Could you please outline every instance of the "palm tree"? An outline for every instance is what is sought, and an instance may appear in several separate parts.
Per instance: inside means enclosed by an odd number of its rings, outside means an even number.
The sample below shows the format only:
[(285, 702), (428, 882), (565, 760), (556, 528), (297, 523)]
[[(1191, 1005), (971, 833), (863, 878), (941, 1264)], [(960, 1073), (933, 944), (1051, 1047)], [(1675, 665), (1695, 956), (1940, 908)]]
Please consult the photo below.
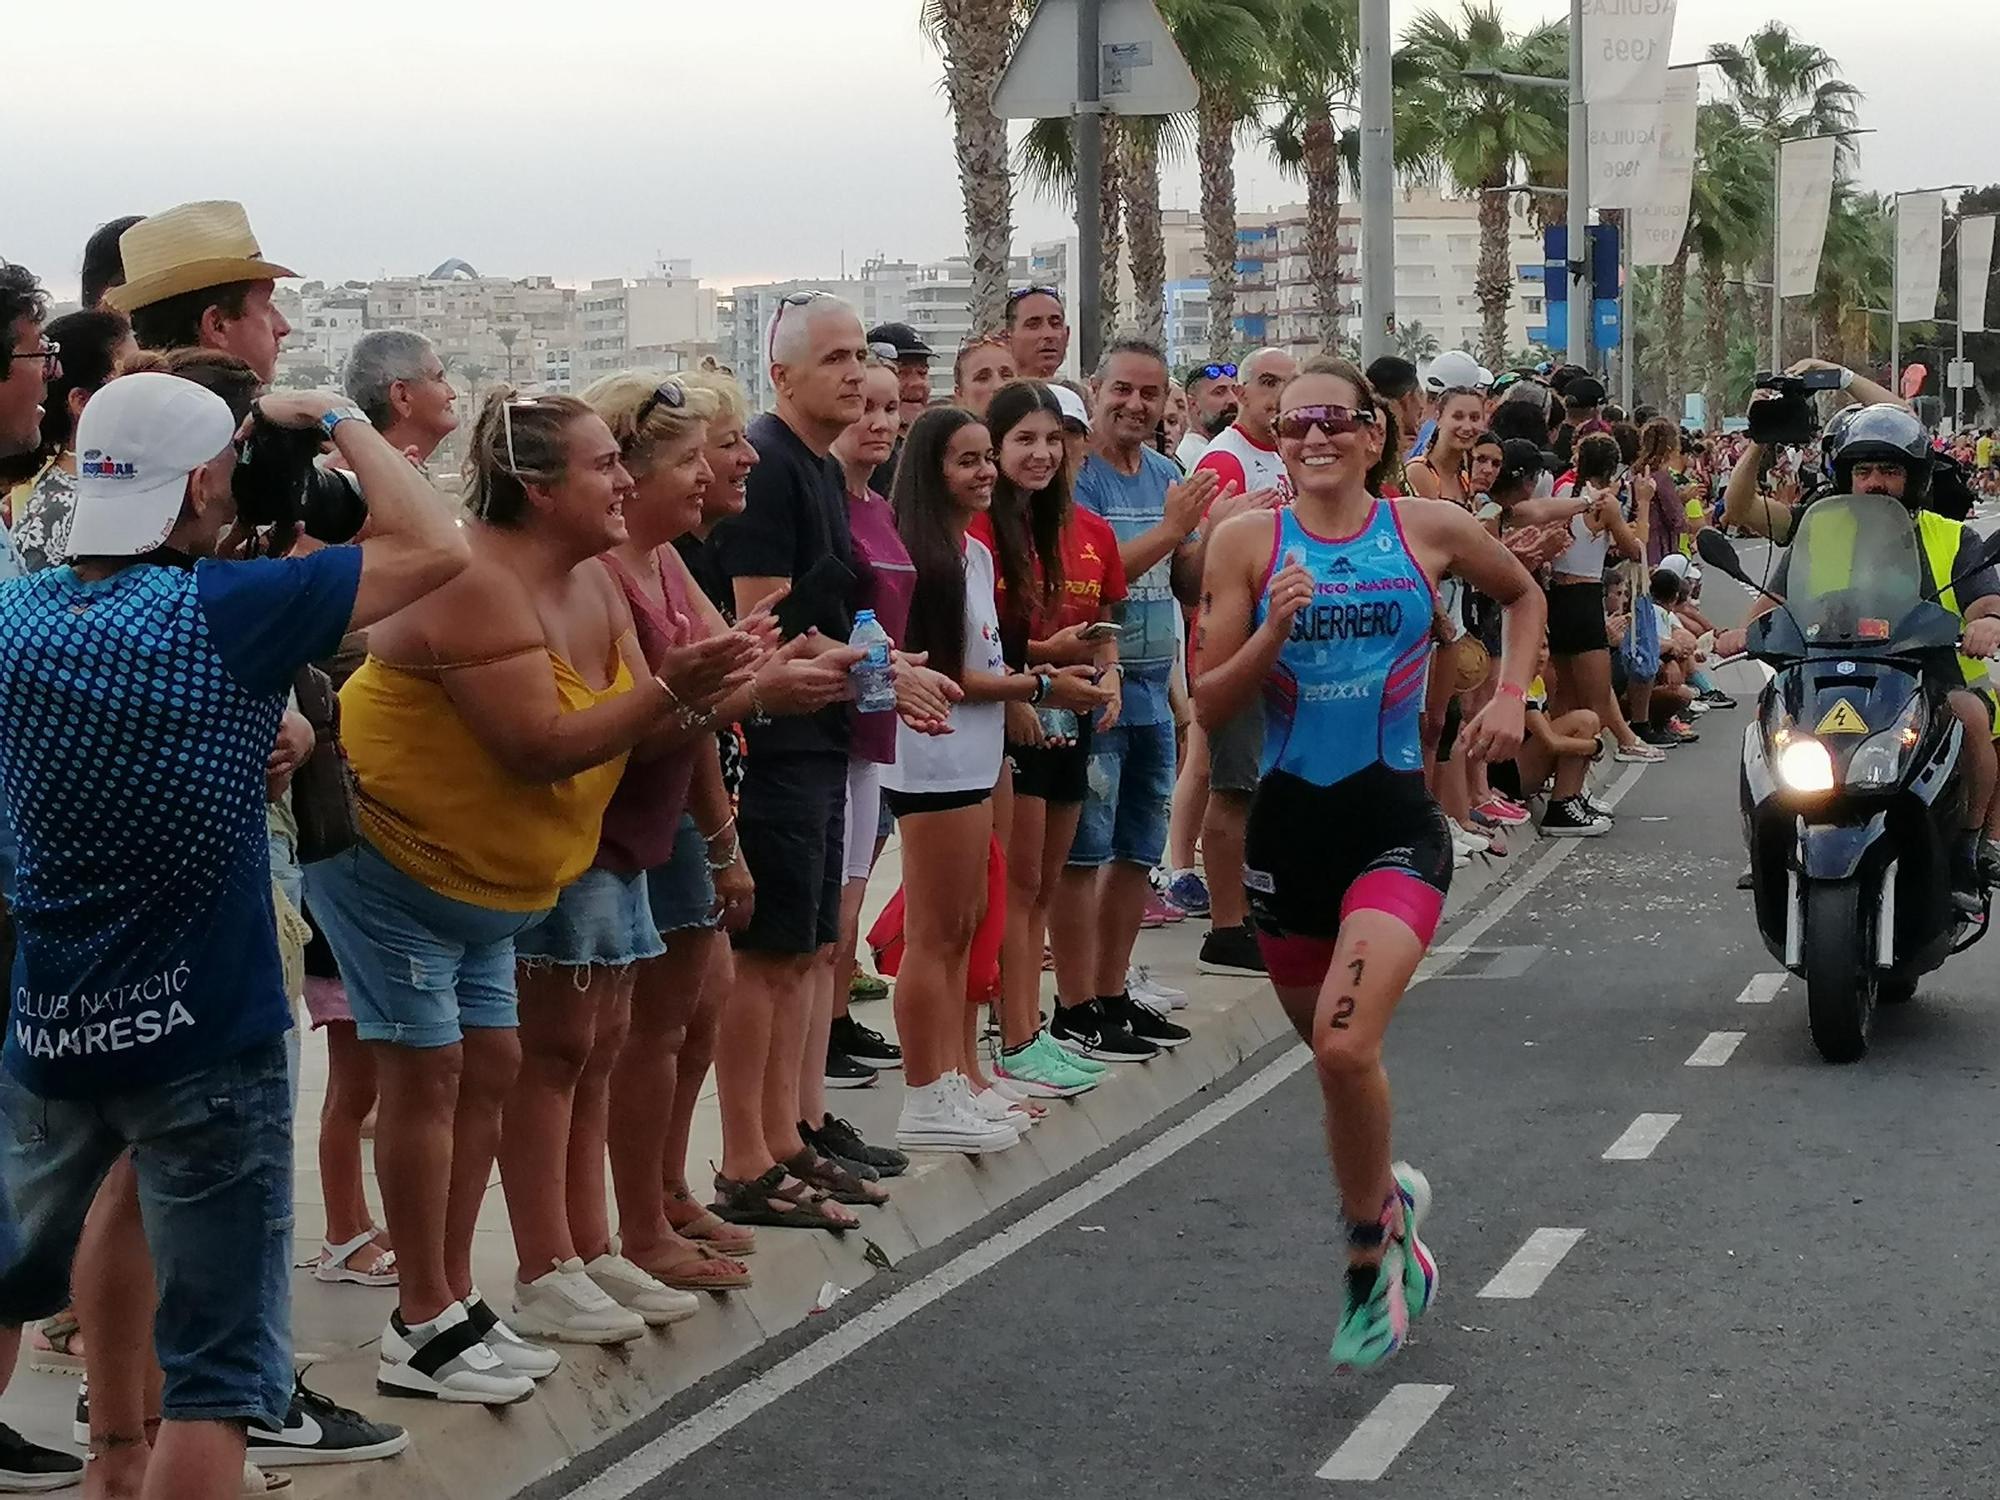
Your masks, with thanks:
[(1457, 191), (1479, 195), (1480, 254), (1475, 288), (1482, 315), (1481, 360), (1498, 369), (1506, 353), (1507, 317), (1515, 279), (1509, 251), (1511, 203), (1501, 188), (1514, 180), (1517, 164), (1549, 157), (1567, 148), (1561, 96), (1558, 92), (1463, 76), (1469, 68), (1559, 78), (1567, 68), (1567, 23), (1545, 23), (1520, 36), (1507, 31), (1495, 0), (1464, 0), (1461, 26), (1434, 10), (1425, 11), (1409, 26), (1397, 58), (1399, 101), (1397, 147), (1418, 161), (1423, 176), (1444, 176)]
[(1234, 167), (1236, 139), (1246, 124), (1256, 118), (1261, 100), (1270, 88), (1273, 69), (1269, 38), (1282, 16), (1281, 0), (1166, 0), (1161, 9), (1200, 88), (1195, 130), (1208, 280), (1211, 358), (1224, 359), (1233, 351), (1237, 244), (1236, 193)]
[[(1800, 39), (1787, 25), (1773, 20), (1749, 37), (1743, 45), (1715, 43), (1708, 52), (1730, 85), (1741, 123), (1763, 140), (1774, 162), (1779, 142), (1809, 135), (1833, 134), (1854, 129), (1861, 92), (1838, 76), (1838, 62), (1822, 48)], [(1836, 162), (1851, 162), (1854, 150), (1851, 137), (1842, 136), (1836, 143)], [(1766, 283), (1774, 280), (1768, 247), (1761, 258)], [(1771, 350), (1771, 369), (1783, 366), (1782, 350)], [(1771, 291), (1760, 293), (1767, 322)]]
[(1406, 324), (1396, 323), (1394, 333), (1394, 341), (1398, 355), (1416, 364), (1421, 365), (1436, 358), (1441, 351), (1441, 344), (1436, 334), (1426, 328), (1421, 321)]
[(1004, 318), (1012, 244), (1011, 181), (1006, 123), (993, 114), (991, 98), (1011, 56), (1023, 8), (1009, 0), (925, 0), (922, 25), (944, 56), (944, 89), (951, 103), (972, 281), (972, 317), (975, 330), (996, 327)]
[(1357, 177), (1358, 131), (1351, 126), (1343, 130), (1335, 116), (1353, 109), (1358, 89), (1358, 8), (1349, 0), (1289, 0), (1271, 44), (1276, 62), (1274, 100), (1281, 114), (1267, 134), (1277, 164), (1304, 177), (1307, 201), (1306, 260), (1315, 300), (1317, 334), (1323, 349), (1337, 348), (1344, 307), (1339, 268), (1339, 216), (1342, 173)]
[[(1821, 356), (1847, 364), (1847, 334), (1851, 322), (1857, 322), (1861, 336), (1859, 364), (1868, 365), (1867, 308), (1887, 305), (1892, 294), (1895, 227), (1888, 201), (1878, 194), (1860, 192), (1852, 181), (1840, 177), (1834, 184), (1820, 283), (1811, 304), (1817, 323)], [(1849, 317), (1859, 311), (1858, 321)]]
[[(1758, 138), (1745, 129), (1734, 105), (1722, 102), (1702, 103), (1697, 113), (1696, 164), (1691, 192), (1689, 220), (1679, 258), (1683, 288), (1687, 255), (1691, 251), (1699, 264), (1703, 328), (1703, 386), (1711, 423), (1719, 421), (1724, 408), (1729, 318), (1729, 270), (1756, 263), (1768, 240), (1765, 230), (1770, 207), (1772, 159)], [(1679, 360), (1682, 340), (1674, 333), (1677, 305), (1669, 300), (1665, 335), (1669, 361)], [(1679, 383), (1670, 365), (1668, 396), (1672, 396)]]

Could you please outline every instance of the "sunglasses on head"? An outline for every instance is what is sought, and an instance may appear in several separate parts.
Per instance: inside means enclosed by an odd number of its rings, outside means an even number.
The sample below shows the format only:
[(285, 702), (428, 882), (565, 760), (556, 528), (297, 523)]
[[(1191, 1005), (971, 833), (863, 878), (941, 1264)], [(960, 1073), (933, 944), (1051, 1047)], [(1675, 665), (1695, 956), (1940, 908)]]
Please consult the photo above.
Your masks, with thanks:
[(776, 338), (779, 324), (787, 308), (805, 306), (817, 300), (833, 295), (823, 290), (808, 290), (785, 295), (780, 299), (770, 325), (767, 344), (767, 360), (774, 356)]
[(1348, 435), (1376, 425), (1378, 418), (1376, 411), (1336, 405), (1313, 405), (1298, 407), (1283, 413), (1277, 419), (1276, 430), (1279, 437), (1302, 442), (1316, 426), (1333, 438)]
[(1061, 303), (1062, 299), (1060, 289), (1047, 285), (1031, 285), (1009, 291), (1007, 302), (1012, 304), (1032, 295), (1045, 295)]
[(1206, 378), (1211, 380), (1223, 378), (1234, 379), (1238, 373), (1238, 366), (1233, 363), (1211, 363), (1191, 370), (1187, 378), (1190, 385), (1196, 379)]
[(656, 408), (663, 406), (671, 410), (678, 411), (686, 405), (685, 391), (677, 380), (668, 380), (662, 382), (640, 405), (634, 419), (635, 432), (643, 429), (647, 420)]

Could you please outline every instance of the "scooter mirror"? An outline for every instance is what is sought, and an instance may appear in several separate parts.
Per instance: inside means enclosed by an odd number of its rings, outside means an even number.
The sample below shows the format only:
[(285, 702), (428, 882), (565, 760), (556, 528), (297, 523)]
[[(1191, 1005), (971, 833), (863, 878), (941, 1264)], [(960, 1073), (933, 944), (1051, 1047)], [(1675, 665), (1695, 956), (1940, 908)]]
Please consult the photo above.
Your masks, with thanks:
[(1754, 588), (1758, 587), (1749, 577), (1732, 542), (1717, 528), (1710, 527), (1702, 530), (1697, 537), (1697, 550), (1702, 560), (1711, 564), (1728, 576)]

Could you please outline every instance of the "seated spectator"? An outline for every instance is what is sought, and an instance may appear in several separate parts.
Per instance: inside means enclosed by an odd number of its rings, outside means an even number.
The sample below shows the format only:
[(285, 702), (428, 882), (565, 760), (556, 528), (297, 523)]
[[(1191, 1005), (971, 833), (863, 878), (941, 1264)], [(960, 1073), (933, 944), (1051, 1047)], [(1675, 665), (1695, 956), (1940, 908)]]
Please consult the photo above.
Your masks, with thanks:
[(1589, 709), (1571, 709), (1552, 718), (1548, 710), (1549, 689), (1554, 670), (1545, 643), (1538, 662), (1538, 673), (1528, 692), (1524, 739), (1514, 762), (1523, 800), (1547, 787), (1549, 799), (1540, 828), (1549, 837), (1595, 837), (1611, 831), (1612, 816), (1590, 801), (1584, 789), (1588, 767), (1604, 754), (1597, 715)]

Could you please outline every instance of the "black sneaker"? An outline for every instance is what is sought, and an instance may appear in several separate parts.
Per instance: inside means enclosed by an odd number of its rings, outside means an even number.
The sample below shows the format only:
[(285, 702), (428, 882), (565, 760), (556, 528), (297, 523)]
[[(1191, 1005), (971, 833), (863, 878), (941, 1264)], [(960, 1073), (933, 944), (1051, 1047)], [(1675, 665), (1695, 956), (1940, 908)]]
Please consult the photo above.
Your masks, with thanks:
[(1613, 810), (1597, 802), (1587, 791), (1577, 793), (1575, 800), (1588, 815), (1607, 824), (1614, 822)]
[(9, 1426), (0, 1423), (0, 1493), (28, 1493), (54, 1490), (75, 1486), (81, 1482), (84, 1462), (75, 1456), (31, 1442)]
[(1050, 1037), (1066, 1050), (1103, 1061), (1146, 1061), (1157, 1055), (1159, 1047), (1137, 1036), (1127, 1026), (1112, 1021), (1097, 1001), (1072, 1006), (1056, 1005), (1049, 1027)]
[(1634, 734), (1643, 743), (1656, 748), (1667, 749), (1676, 747), (1682, 743), (1679, 736), (1669, 731), (1655, 727), (1649, 724), (1634, 725)]
[(253, 1463), (285, 1468), (367, 1461), (391, 1457), (408, 1447), (408, 1432), (396, 1425), (376, 1422), (311, 1390), (298, 1380), (283, 1429), (275, 1432), (253, 1423), (248, 1427), (246, 1457)]
[(1543, 836), (1561, 838), (1580, 838), (1602, 836), (1611, 830), (1611, 823), (1597, 819), (1581, 803), (1581, 799), (1573, 797), (1552, 803), (1544, 813), (1540, 829)]
[(1197, 968), (1201, 973), (1264, 978), (1267, 972), (1259, 946), (1248, 924), (1240, 926), (1212, 928), (1205, 937), (1199, 952)]
[(901, 1152), (867, 1143), (848, 1121), (828, 1114), (819, 1128), (801, 1125), (803, 1138), (823, 1154), (871, 1167), (880, 1177), (900, 1176), (908, 1167), (909, 1158)]
[(1738, 701), (1728, 694), (1719, 690), (1711, 690), (1703, 695), (1703, 700), (1713, 708), (1722, 709), (1732, 709), (1738, 706)]
[(831, 1089), (854, 1089), (870, 1087), (876, 1083), (876, 1071), (830, 1045), (824, 1071), (824, 1087)]
[(880, 1033), (858, 1022), (850, 1014), (833, 1018), (830, 1035), (830, 1048), (872, 1069), (881, 1070), (899, 1068), (903, 1061), (902, 1048), (884, 1038)]
[(1134, 1001), (1127, 992), (1116, 996), (1101, 997), (1099, 1002), (1109, 1020), (1124, 1027), (1138, 1040), (1163, 1049), (1175, 1048), (1191, 1039), (1191, 1032)]

